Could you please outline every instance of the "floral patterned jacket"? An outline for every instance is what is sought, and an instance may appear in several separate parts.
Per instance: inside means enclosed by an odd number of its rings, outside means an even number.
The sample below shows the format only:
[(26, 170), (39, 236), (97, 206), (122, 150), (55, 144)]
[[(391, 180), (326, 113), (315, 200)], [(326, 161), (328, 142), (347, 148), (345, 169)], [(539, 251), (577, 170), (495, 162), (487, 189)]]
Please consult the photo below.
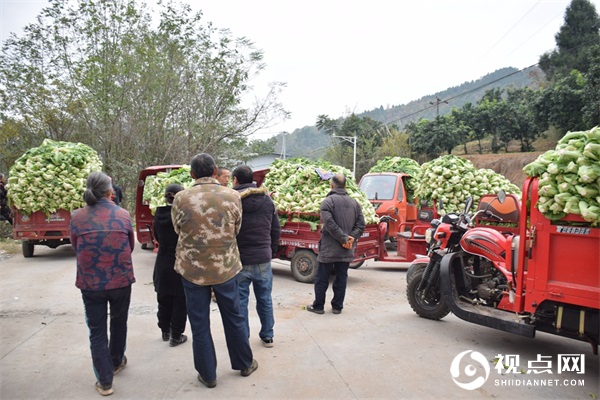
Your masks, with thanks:
[(82, 290), (97, 291), (122, 288), (130, 285), (135, 282), (131, 255), (135, 242), (133, 230), (129, 212), (107, 199), (100, 199), (96, 205), (89, 206), (73, 211), (70, 223), (70, 241), (76, 252), (77, 264), (76, 287)]

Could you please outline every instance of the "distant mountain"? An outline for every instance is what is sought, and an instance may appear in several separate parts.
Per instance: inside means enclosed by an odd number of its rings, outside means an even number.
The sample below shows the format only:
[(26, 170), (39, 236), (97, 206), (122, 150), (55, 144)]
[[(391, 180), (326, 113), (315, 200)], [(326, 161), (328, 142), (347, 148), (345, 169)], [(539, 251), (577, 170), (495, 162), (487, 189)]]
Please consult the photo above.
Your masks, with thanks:
[[(395, 124), (402, 128), (408, 123), (422, 118), (430, 120), (435, 119), (437, 112), (437, 98), (441, 101), (439, 105), (439, 115), (443, 115), (449, 112), (454, 108), (461, 108), (467, 103), (476, 104), (486, 91), (494, 88), (505, 89), (529, 87), (535, 89), (540, 88), (540, 83), (544, 81), (544, 73), (537, 67), (532, 67), (521, 71), (512, 67), (500, 69), (477, 80), (464, 83), (434, 94), (428, 95), (403, 105), (392, 106), (386, 109), (381, 106), (375, 109), (358, 114), (359, 117), (368, 117), (387, 124)], [(285, 152), (288, 157), (302, 156), (314, 159), (322, 157), (326, 148), (331, 145), (331, 137), (318, 131), (316, 126), (307, 126), (295, 130), (285, 138)], [(278, 134), (275, 152), (283, 153), (283, 136)]]

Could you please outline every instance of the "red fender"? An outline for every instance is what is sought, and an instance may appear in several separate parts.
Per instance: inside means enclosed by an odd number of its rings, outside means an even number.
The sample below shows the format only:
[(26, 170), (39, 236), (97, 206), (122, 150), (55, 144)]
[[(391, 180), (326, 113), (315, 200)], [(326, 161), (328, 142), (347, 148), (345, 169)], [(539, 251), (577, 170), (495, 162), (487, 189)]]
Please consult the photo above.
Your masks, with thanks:
[(411, 267), (413, 265), (419, 264), (423, 264), (427, 265), (429, 262), (430, 258), (425, 256), (414, 259), (411, 263)]

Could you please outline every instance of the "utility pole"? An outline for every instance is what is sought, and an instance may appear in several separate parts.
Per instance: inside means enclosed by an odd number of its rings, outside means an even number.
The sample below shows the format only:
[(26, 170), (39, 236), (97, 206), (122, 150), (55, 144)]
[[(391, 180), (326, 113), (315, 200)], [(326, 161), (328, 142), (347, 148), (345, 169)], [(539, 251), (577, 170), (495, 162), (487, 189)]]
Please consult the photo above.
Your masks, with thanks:
[(285, 160), (286, 158), (286, 138), (287, 132), (282, 132), (282, 159)]
[(355, 136), (341, 136), (333, 135), (333, 137), (340, 138), (347, 141), (351, 143), (353, 143), (353, 149), (354, 147), (353, 154), (353, 167), (352, 174), (354, 179), (356, 179), (355, 173), (356, 169), (356, 151), (357, 137)]
[(445, 101), (441, 100), (437, 95), (436, 97), (436, 101), (434, 102), (430, 101), (429, 103), (432, 105), (436, 105), (436, 117), (439, 117), (439, 104), (442, 103), (448, 104), (448, 102), (444, 100)]

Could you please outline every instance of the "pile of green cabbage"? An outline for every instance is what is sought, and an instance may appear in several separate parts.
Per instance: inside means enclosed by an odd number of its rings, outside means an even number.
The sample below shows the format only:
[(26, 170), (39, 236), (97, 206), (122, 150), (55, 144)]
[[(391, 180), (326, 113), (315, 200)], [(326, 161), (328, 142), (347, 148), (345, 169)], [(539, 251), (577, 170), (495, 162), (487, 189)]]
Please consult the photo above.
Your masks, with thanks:
[(183, 165), (182, 167), (168, 172), (160, 172), (155, 175), (151, 175), (147, 177), (144, 186), (143, 199), (148, 202), (152, 215), (155, 215), (156, 208), (167, 205), (164, 195), (167, 186), (171, 184), (178, 184), (185, 188), (191, 187), (193, 183), (190, 173), (190, 165)]
[(384, 159), (380, 160), (370, 169), (369, 173), (387, 172), (404, 173), (412, 176), (407, 181), (406, 187), (408, 200), (410, 202), (414, 202), (415, 192), (421, 179), (422, 169), (418, 162), (410, 158), (401, 157), (395, 156), (397, 157), (385, 157)]
[(579, 215), (586, 221), (596, 225), (600, 224), (600, 127), (597, 126), (588, 131), (569, 132), (558, 142), (556, 148), (548, 151), (523, 168), (524, 172), (531, 177), (539, 177), (538, 187), (539, 199), (536, 206), (541, 213), (548, 218), (554, 220), (563, 218), (568, 214), (574, 214)]
[(377, 223), (379, 220), (372, 205), (358, 186), (350, 171), (346, 168), (322, 161), (314, 162), (301, 157), (287, 160), (277, 160), (273, 162), (263, 184), (270, 192), (277, 209), (285, 220), (287, 216), (308, 222), (318, 221), (321, 203), (330, 190), (329, 176), (340, 173), (346, 177), (346, 189), (349, 195), (360, 203), (366, 224)]
[(98, 156), (97, 152), (85, 144), (68, 142), (56, 141), (45, 139), (40, 146), (26, 151), (15, 163), (10, 169), (7, 187), (9, 199), (12, 205), (23, 213), (28, 214), (39, 211), (49, 214), (53, 213), (60, 209), (71, 211), (84, 206), (83, 194), (87, 177), (92, 171), (101, 171), (103, 165)]
[(469, 160), (452, 155), (444, 155), (421, 165), (421, 179), (415, 192), (415, 196), (420, 200), (433, 201), (442, 201), (444, 212), (458, 212), (463, 211), (465, 201), (468, 197), (472, 197), (476, 207), (482, 195), (489, 194), (495, 194), (501, 189), (510, 194), (521, 195), (520, 189), (503, 176), (490, 169), (478, 169)]

